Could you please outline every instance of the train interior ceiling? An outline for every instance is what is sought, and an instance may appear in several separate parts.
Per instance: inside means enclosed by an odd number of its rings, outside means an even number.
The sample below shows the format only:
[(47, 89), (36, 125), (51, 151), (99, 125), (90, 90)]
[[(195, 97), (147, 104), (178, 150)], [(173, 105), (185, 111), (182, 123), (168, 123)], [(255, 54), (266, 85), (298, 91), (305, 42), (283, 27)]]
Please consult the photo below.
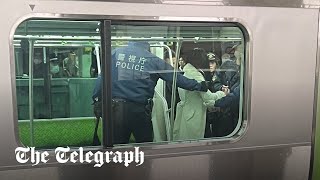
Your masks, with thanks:
[[(101, 52), (100, 21), (32, 20), (27, 20), (18, 26), (14, 35), (14, 47), (16, 80), (17, 112), (20, 139), (24, 146), (34, 142), (33, 146), (46, 148), (66, 145), (71, 146), (80, 146), (91, 145), (92, 135), (95, 124), (93, 122), (94, 116), (91, 96), (94, 88), (96, 79), (101, 70)], [(139, 25), (124, 24), (118, 22), (111, 25), (111, 43), (112, 49), (126, 45), (130, 41), (148, 41), (151, 45), (151, 52), (164, 60), (169, 59), (167, 62), (174, 66), (179, 67), (178, 58), (186, 52), (195, 48), (200, 48), (215, 57), (218, 66), (222, 64), (222, 60), (227, 54), (230, 59), (234, 59), (235, 46), (245, 43), (244, 34), (237, 24), (223, 23), (199, 25), (179, 24), (165, 24), (143, 23)], [(34, 131), (30, 131), (29, 123), (30, 119), (34, 119)], [(101, 137), (101, 126), (99, 126), (99, 136)], [(30, 106), (33, 110), (30, 115)], [(240, 76), (242, 81), (243, 71)], [(30, 65), (31, 59), (34, 65)], [(33, 91), (32, 96), (29, 90)], [(170, 107), (170, 102), (166, 105)]]

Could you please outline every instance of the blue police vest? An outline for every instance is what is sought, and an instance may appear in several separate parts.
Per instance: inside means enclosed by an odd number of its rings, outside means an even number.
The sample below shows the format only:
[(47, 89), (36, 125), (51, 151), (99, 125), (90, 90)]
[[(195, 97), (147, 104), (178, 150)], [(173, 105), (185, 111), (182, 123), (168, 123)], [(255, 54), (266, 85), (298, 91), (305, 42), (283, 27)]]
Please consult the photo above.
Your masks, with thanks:
[[(159, 78), (160, 78), (171, 83), (173, 79), (173, 67), (165, 62), (165, 61), (159, 58), (148, 51), (149, 44), (144, 42), (129, 42), (128, 46), (126, 47), (115, 49), (112, 53), (112, 97), (121, 98), (129, 101), (146, 104), (148, 99), (153, 97), (154, 93), (154, 89)], [(177, 86), (189, 90), (201, 90), (201, 85), (195, 80), (191, 80), (186, 78), (179, 73), (178, 72), (177, 81)], [(93, 98), (101, 96), (101, 78), (98, 77), (96, 87), (94, 91)]]

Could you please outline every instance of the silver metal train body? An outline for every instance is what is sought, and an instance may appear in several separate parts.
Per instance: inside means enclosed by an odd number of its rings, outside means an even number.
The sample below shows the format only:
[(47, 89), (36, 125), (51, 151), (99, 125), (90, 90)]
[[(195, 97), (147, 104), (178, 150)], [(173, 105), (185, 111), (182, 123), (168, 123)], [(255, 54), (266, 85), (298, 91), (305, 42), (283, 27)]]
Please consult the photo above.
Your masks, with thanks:
[[(255, 179), (290, 180), (311, 179), (314, 157), (313, 153), (317, 104), (318, 79), (319, 71), (318, 62), (319, 42), (319, 2), (291, 1), (260, 1), (214, 1), (210, 2), (194, 1), (124, 2), (39, 0), (35, 1), (21, 0), (12, 0), (4, 2), (1, 16), (0, 53), (1, 62), (0, 71), (1, 82), (0, 145), (0, 179), (43, 179), (54, 180), (77, 179), (190, 179), (222, 179), (229, 180), (236, 179), (257, 180)], [(227, 23), (240, 24), (245, 30), (245, 39), (242, 112), (243, 122), (238, 130), (243, 133), (224, 138), (184, 142), (182, 143), (165, 143), (143, 144), (139, 145), (145, 154), (145, 163), (141, 166), (133, 166), (125, 167), (121, 164), (106, 164), (100, 168), (94, 168), (92, 164), (60, 164), (55, 161), (46, 164), (35, 166), (28, 164), (19, 164), (15, 157), (15, 150), (18, 146), (22, 146), (19, 136), (15, 63), (14, 39), (15, 31), (22, 22), (29, 19), (78, 20), (107, 21), (111, 22), (128, 21), (133, 22), (137, 21), (152, 25), (163, 22), (170, 23), (201, 23), (209, 25), (213, 23)], [(134, 145), (110, 148), (99, 146), (84, 147), (85, 151), (112, 150), (125, 151)]]

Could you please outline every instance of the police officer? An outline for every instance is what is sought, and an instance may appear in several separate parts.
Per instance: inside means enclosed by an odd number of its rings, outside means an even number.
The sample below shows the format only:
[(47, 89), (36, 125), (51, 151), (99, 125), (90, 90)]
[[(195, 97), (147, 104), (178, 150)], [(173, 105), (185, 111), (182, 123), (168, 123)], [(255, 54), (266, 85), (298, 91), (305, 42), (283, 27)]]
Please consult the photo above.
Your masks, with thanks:
[[(154, 89), (159, 78), (172, 83), (173, 79), (173, 67), (150, 52), (150, 44), (147, 42), (129, 42), (127, 47), (123, 47), (113, 50), (112, 55), (112, 95), (113, 101), (114, 135), (114, 143), (119, 144), (128, 143), (131, 133), (133, 133), (136, 142), (149, 142), (153, 141), (153, 132), (151, 119), (152, 101), (154, 93)], [(206, 92), (208, 89), (205, 82), (198, 83), (196, 80), (191, 80), (178, 73), (176, 83), (178, 87), (189, 90), (202, 91)], [(97, 80), (96, 87), (92, 97), (94, 101), (100, 101), (101, 97), (101, 76), (99, 76)]]

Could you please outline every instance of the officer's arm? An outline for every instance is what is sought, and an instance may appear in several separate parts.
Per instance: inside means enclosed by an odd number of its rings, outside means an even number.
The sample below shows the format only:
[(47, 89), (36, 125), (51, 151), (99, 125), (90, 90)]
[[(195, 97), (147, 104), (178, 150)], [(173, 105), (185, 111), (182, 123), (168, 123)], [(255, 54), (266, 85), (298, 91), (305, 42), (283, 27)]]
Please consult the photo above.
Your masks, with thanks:
[(206, 87), (205, 81), (200, 82), (200, 83), (193, 79), (189, 79), (184, 76), (180, 73), (178, 73), (177, 76), (177, 83), (176, 83), (178, 87), (188, 90), (193, 91), (206, 91), (207, 89), (207, 85)]
[[(179, 72), (177, 72), (177, 79), (176, 83), (178, 87), (188, 90), (193, 91), (207, 91), (207, 87), (205, 83), (205, 82), (200, 83), (193, 79), (189, 79), (185, 77)], [(156, 61), (157, 67), (156, 67), (159, 72), (158, 74), (160, 78), (171, 83), (173, 82), (173, 71), (174, 71), (173, 67), (169, 64), (162, 60), (157, 58)]]
[[(235, 95), (231, 93), (226, 96), (222, 98), (215, 102), (214, 106), (216, 107), (225, 108), (230, 107), (235, 98)], [(219, 90), (218, 92), (220, 92)]]
[[(207, 92), (199, 92), (201, 97), (203, 101), (206, 105), (208, 107), (214, 107), (216, 101), (226, 96), (224, 92), (220, 91), (213, 93), (209, 90), (205, 91)], [(188, 78), (189, 77), (192, 78), (199, 82), (201, 82), (205, 80), (203, 75), (199, 72), (195, 73), (189, 74), (186, 74)]]

